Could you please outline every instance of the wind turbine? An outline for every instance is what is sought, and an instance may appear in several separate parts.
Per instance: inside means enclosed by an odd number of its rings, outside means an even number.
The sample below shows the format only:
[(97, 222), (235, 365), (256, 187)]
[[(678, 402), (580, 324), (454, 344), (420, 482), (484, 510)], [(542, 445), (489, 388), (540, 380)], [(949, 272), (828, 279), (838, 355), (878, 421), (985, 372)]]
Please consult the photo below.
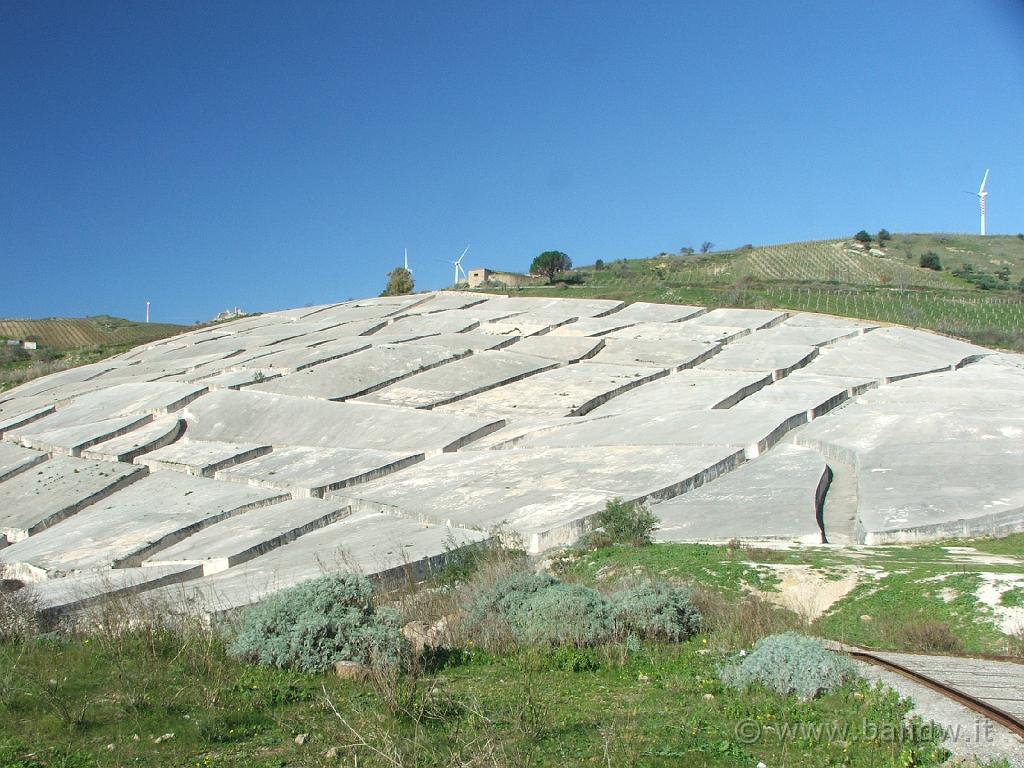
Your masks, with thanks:
[(404, 250), (404, 266), (405, 270), (412, 274), (410, 267), (409, 269), (408, 254), (408, 250), (406, 247)]
[(976, 194), (979, 199), (980, 204), (981, 222), (981, 227), (980, 231), (982, 236), (986, 236), (986, 199), (988, 194), (985, 190), (985, 187), (989, 173), (989, 169), (986, 169), (981, 185), (977, 193), (967, 193), (970, 194)]
[(466, 278), (466, 274), (461, 264), (463, 259), (470, 247), (468, 244), (457, 260), (451, 262), (454, 266), (454, 284), (457, 285), (460, 281), (460, 272), (464, 281)]

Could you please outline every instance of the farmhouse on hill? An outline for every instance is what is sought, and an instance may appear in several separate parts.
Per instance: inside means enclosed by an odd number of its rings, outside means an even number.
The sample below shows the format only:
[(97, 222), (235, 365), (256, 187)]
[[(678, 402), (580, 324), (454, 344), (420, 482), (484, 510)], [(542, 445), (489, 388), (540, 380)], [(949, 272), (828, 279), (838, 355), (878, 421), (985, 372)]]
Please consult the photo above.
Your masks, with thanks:
[(486, 268), (478, 268), (469, 270), (467, 279), (468, 287), (473, 288), (486, 284), (499, 284), (509, 287), (517, 287), (543, 284), (547, 281), (541, 276), (501, 271), (493, 271)]

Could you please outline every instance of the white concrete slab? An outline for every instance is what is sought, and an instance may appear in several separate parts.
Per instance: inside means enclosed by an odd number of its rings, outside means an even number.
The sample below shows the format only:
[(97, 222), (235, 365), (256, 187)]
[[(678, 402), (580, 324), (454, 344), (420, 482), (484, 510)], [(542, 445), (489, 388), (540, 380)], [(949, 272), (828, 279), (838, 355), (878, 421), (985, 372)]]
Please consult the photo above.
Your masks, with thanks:
[(466, 356), (471, 353), (471, 349), (452, 351), (422, 343), (379, 346), (260, 384), (254, 384), (249, 389), (263, 392), (340, 401), (368, 394), (411, 375)]
[(501, 419), (415, 410), (363, 403), (337, 403), (250, 391), (222, 391), (211, 393), (187, 408), (184, 412), (191, 439), (230, 442), (254, 442), (280, 446), (328, 447), (429, 453), (454, 450), (503, 426)]
[(651, 510), (661, 521), (655, 536), (656, 541), (681, 541), (726, 542), (732, 540), (781, 540), (815, 544), (822, 543), (823, 533), (817, 513), (828, 487), (829, 474), (823, 457), (811, 450), (791, 445), (777, 447), (766, 455), (743, 464), (731, 472), (687, 493), (652, 505)]
[(734, 467), (741, 456), (733, 449), (634, 447), (593, 448), (579, 446), (568, 449), (463, 452), (435, 457), (392, 478), (339, 491), (330, 496), (351, 505), (354, 511), (381, 511), (430, 522), (446, 522), (458, 527), (489, 531), (499, 528), (522, 537), (530, 551), (537, 552), (554, 545), (570, 543), (588, 528), (588, 519), (614, 497), (630, 500), (669, 498), (703, 483)]
[(34, 535), (89, 506), (105, 498), (119, 489), (139, 480), (146, 474), (146, 468), (58, 456), (15, 476), (0, 484), (0, 534), (4, 534), (9, 541), (16, 542)]
[(608, 338), (599, 352), (592, 358), (594, 362), (624, 365), (641, 366), (663, 369), (680, 370), (702, 364), (718, 353), (722, 349), (721, 345), (689, 340), (675, 341)]
[(7, 480), (33, 467), (49, 458), (46, 452), (37, 451), (6, 443), (0, 441), (0, 482)]
[(199, 477), (212, 477), (218, 471), (269, 453), (272, 449), (270, 445), (251, 443), (240, 444), (211, 441), (197, 441), (186, 439), (153, 451), (136, 459), (135, 463), (149, 467), (150, 471), (171, 470)]
[(284, 447), (250, 461), (223, 469), (216, 473), (216, 479), (246, 483), (255, 487), (284, 491), (296, 498), (323, 498), (326, 492), (368, 481), (391, 474), (425, 459), (424, 454), (358, 448)]
[(441, 412), (483, 416), (494, 415), (506, 418), (583, 415), (605, 402), (627, 391), (665, 375), (667, 371), (649, 368), (583, 362), (577, 365), (552, 369), (509, 384), (499, 389), (487, 391), (436, 409)]
[(81, 457), (83, 458), (132, 463), (139, 456), (170, 444), (179, 438), (185, 427), (185, 422), (174, 415), (156, 419), (124, 434), (98, 443), (89, 448), (81, 450)]
[(189, 565), (201, 565), (203, 576), (218, 572), (251, 560), (348, 515), (350, 509), (341, 503), (324, 501), (317, 499), (296, 499), (255, 509), (214, 524), (159, 552), (141, 564), (145, 567), (161, 567)]
[[(23, 580), (37, 580), (69, 572), (101, 568), (137, 566), (157, 552), (218, 521), (287, 498), (285, 494), (171, 472), (158, 472), (106, 497), (74, 515), (0, 551), (0, 570)], [(137, 466), (103, 463), (102, 468), (143, 471)]]
[(158, 605), (188, 614), (223, 615), (257, 603), (278, 591), (333, 572), (353, 571), (384, 580), (399, 578), (423, 578), (431, 569), (441, 566), (448, 550), (484, 538), (481, 533), (426, 524), (383, 514), (355, 514), (309, 533), (262, 556), (237, 566), (190, 583), (154, 590), (149, 597)]
[(359, 399), (360, 402), (369, 402), (416, 408), (430, 408), (454, 402), (476, 394), (503, 386), (554, 367), (559, 363), (550, 359), (503, 350), (476, 354), (414, 375)]
[(586, 338), (580, 337), (576, 338), (551, 335), (531, 336), (517, 341), (506, 349), (510, 351), (551, 359), (563, 364), (573, 363), (592, 358), (603, 348), (605, 342), (600, 339)]

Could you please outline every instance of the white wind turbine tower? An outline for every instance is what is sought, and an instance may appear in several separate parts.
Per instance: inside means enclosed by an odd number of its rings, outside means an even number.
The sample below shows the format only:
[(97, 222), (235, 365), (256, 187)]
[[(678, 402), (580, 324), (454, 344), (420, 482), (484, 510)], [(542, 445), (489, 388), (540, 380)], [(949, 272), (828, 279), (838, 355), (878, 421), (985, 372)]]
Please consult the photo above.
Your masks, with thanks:
[(981, 185), (977, 194), (980, 202), (981, 224), (980, 232), (982, 237), (986, 235), (986, 199), (988, 194), (985, 190), (985, 187), (989, 173), (989, 169), (986, 169)]
[(470, 246), (468, 244), (457, 260), (451, 262), (454, 266), (454, 284), (457, 285), (460, 281), (460, 272), (463, 280), (466, 280), (466, 274), (461, 264), (464, 257), (468, 251)]

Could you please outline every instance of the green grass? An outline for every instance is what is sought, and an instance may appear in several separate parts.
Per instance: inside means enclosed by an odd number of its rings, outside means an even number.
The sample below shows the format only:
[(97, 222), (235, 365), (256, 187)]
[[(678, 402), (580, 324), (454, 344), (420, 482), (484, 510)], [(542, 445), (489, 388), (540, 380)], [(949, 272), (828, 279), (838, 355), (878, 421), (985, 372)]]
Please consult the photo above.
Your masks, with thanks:
[(35, 341), (51, 350), (68, 351), (89, 347), (134, 346), (172, 336), (187, 330), (187, 326), (161, 323), (144, 323), (104, 315), (85, 318), (53, 318), (33, 320), (0, 319), (0, 339), (7, 338)]
[[(705, 652), (702, 638), (676, 646), (651, 645), (629, 652), (612, 649), (597, 657), (597, 668), (586, 672), (561, 671), (546, 654), (521, 652), (500, 659), (480, 656), (400, 684), (400, 691), (324, 676), (246, 667), (226, 657), (220, 644), (185, 635), (138, 633), (107, 641), (72, 638), (0, 645), (0, 764), (11, 766), (243, 766), (250, 768), (291, 765), (440, 766), (474, 755), (481, 766), (635, 765), (640, 766), (751, 766), (761, 761), (774, 766), (878, 766), (937, 765), (943, 756), (926, 735), (908, 741), (859, 738), (862, 723), (897, 731), (909, 705), (888, 692), (857, 683), (807, 703), (754, 689), (743, 694), (723, 688), (715, 672), (723, 657)], [(848, 737), (820, 738), (814, 731), (824, 727), (850, 728)], [(736, 732), (747, 721), (760, 737), (752, 743)], [(804, 733), (781, 734), (783, 727), (805, 728)], [(175, 736), (158, 744), (156, 739), (169, 732)], [(296, 744), (298, 734), (308, 734), (305, 744)]]
[[(965, 235), (911, 234), (894, 236), (881, 257), (859, 250), (843, 240), (795, 243), (689, 257), (667, 254), (652, 258), (614, 261), (600, 271), (586, 265), (571, 272), (563, 285), (532, 287), (513, 290), (512, 295), (610, 299), (725, 307), (775, 308), (816, 312), (930, 329), (995, 347), (1024, 350), (1024, 295), (1019, 287), (1024, 279), (1024, 239), (1003, 236), (977, 237)], [(950, 272), (969, 263), (978, 271), (993, 275), (1004, 266), (1010, 270), (1007, 281), (996, 280), (997, 290), (984, 290)], [(937, 252), (946, 268), (941, 273), (918, 267), (920, 255), (928, 251)]]
[(146, 324), (108, 316), (97, 316), (83, 319), (0, 320), (0, 339), (12, 338), (22, 340), (36, 341), (41, 345), (38, 350), (24, 350), (28, 358), (21, 360), (11, 360), (12, 354), (7, 348), (0, 351), (0, 393), (33, 379), (71, 368), (96, 362), (131, 349), (136, 346), (171, 336), (187, 330), (186, 326), (154, 323)]
[[(983, 573), (1024, 573), (1024, 534), (1015, 534), (1004, 539), (957, 540), (922, 545), (846, 549), (806, 546), (777, 550), (694, 544), (663, 544), (647, 547), (612, 547), (585, 553), (572, 553), (560, 562), (564, 577), (597, 586), (640, 577), (665, 579), (713, 588), (734, 598), (749, 592), (776, 592), (779, 588), (779, 571), (772, 566), (808, 566), (829, 581), (858, 571), (859, 584), (810, 625), (813, 633), (863, 647), (909, 650), (903, 631), (908, 624), (930, 621), (947, 625), (960, 640), (965, 653), (1007, 654), (1013, 642), (997, 628), (992, 610), (974, 597)], [(978, 562), (949, 551), (947, 547), (972, 547), (979, 552), (1013, 558), (1013, 562), (996, 563)], [(1001, 604), (1014, 607), (1024, 590), (1013, 590)]]

